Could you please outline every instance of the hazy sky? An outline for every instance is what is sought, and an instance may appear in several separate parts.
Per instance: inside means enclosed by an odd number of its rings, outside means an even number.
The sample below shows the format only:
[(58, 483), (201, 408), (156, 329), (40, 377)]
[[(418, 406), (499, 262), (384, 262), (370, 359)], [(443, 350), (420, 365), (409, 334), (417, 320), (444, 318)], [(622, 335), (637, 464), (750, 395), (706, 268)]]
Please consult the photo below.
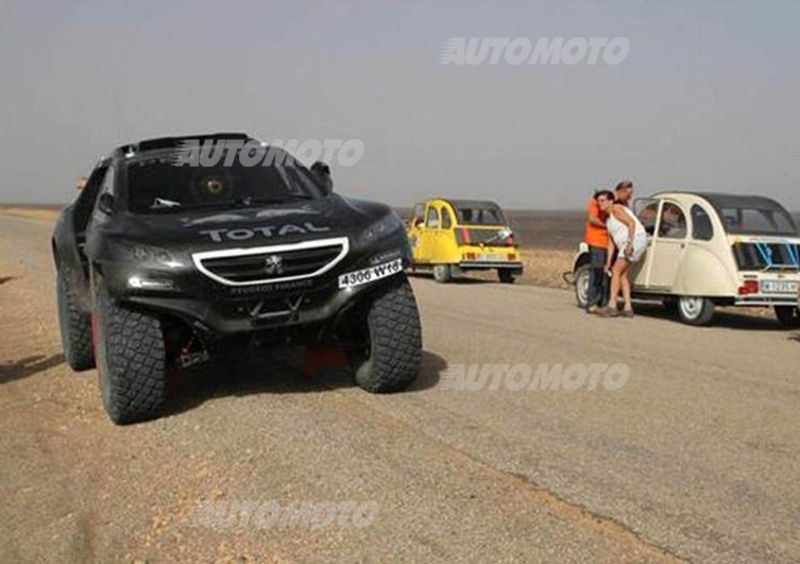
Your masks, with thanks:
[[(241, 130), (266, 138), (361, 139), (366, 150), (357, 167), (332, 167), (338, 192), (405, 205), (430, 195), (491, 198), (511, 207), (569, 208), (581, 205), (591, 188), (609, 186), (622, 177), (632, 177), (643, 194), (668, 187), (764, 193), (800, 209), (798, 142), (800, 129), (800, 2), (654, 2), (470, 1), (226, 2), (181, 1), (165, 2), (49, 2), (0, 0), (0, 201), (62, 202), (74, 197), (74, 177), (88, 172), (100, 154), (125, 141), (170, 134)], [(436, 63), (448, 37), (493, 37), (626, 37), (630, 43), (629, 55), (620, 65), (441, 65)]]

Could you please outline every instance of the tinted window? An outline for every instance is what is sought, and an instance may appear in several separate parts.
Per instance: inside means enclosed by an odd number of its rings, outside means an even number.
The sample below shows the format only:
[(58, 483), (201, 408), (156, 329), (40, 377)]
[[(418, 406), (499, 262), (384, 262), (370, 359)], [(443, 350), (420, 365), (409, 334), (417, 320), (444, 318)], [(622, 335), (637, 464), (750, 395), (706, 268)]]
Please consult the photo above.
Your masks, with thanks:
[(671, 239), (684, 239), (687, 235), (687, 224), (686, 217), (683, 211), (676, 203), (665, 202), (662, 209), (661, 218), (659, 225), (659, 237)]
[(451, 216), (447, 208), (441, 208), (442, 216), (442, 229), (450, 229), (452, 225), (452, 221)]
[(694, 205), (691, 210), (693, 228), (692, 237), (697, 240), (705, 241), (709, 241), (713, 239), (714, 233), (713, 225), (710, 217), (702, 207), (698, 205)]
[(101, 211), (99, 204), (100, 200), (104, 194), (109, 194), (113, 196), (115, 193), (115, 184), (116, 170), (113, 166), (109, 166), (105, 174), (97, 197), (95, 202), (94, 209), (95, 212), (93, 217), (98, 218), (105, 218), (106, 214), (102, 209)]
[(437, 210), (433, 207), (430, 207), (428, 211), (426, 222), (426, 227), (433, 228), (439, 228), (439, 218)]
[(78, 198), (76, 202), (74, 216), (75, 226), (76, 232), (82, 232), (89, 220), (102, 184), (103, 185), (107, 170), (107, 167), (103, 166), (94, 170)]

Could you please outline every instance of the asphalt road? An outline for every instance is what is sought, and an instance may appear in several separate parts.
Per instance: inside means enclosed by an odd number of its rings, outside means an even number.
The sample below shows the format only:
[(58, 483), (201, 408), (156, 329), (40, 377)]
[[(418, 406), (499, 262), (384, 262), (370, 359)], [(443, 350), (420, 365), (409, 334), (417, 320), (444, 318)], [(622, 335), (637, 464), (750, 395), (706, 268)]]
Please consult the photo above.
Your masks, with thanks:
[[(64, 363), (57, 335), (48, 222), (0, 216), (0, 517), (0, 561), (333, 561), (431, 560), (436, 561), (762, 561), (800, 561), (800, 377), (796, 369), (800, 346), (796, 334), (780, 330), (772, 321), (725, 314), (713, 329), (686, 328), (650, 307), (634, 320), (590, 318), (576, 308), (569, 292), (478, 282), (438, 285), (424, 278), (412, 281), (422, 312), (425, 353), (424, 370), (412, 391), (389, 396), (372, 396), (353, 386), (343, 370), (322, 370), (310, 379), (294, 369), (291, 355), (228, 360), (188, 372), (175, 382), (170, 414), (158, 421), (127, 427), (113, 427), (102, 409), (94, 370), (76, 375)], [(475, 364), (625, 364), (630, 377), (621, 389), (567, 390), (453, 390), (457, 366)], [(368, 526), (272, 527), (199, 523), (197, 506), (210, 501), (293, 502), (371, 503), (380, 510)]]

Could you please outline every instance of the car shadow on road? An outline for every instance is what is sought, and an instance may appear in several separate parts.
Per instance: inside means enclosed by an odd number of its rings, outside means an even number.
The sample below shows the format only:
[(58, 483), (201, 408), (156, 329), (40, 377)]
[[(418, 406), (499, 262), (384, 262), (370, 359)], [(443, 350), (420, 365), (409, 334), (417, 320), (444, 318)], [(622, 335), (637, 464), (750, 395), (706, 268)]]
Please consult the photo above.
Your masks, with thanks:
[(29, 377), (50, 369), (59, 366), (65, 362), (64, 355), (60, 353), (46, 357), (43, 355), (37, 355), (24, 358), (13, 362), (0, 365), (0, 385)]
[[(309, 364), (305, 355), (292, 352), (267, 350), (236, 357), (221, 358), (193, 368), (173, 371), (169, 377), (170, 400), (166, 413), (172, 415), (189, 411), (212, 399), (233, 396), (238, 397), (259, 394), (287, 394), (322, 393), (337, 389), (356, 387), (352, 370), (348, 365), (335, 359), (327, 365), (316, 363)], [(434, 353), (423, 351), (421, 370), (417, 379), (404, 393), (413, 393), (434, 387), (439, 382), (439, 375), (447, 366), (445, 360)]]
[[(785, 332), (788, 330), (783, 328), (774, 317), (763, 317), (734, 312), (730, 310), (722, 310), (716, 312), (710, 326), (716, 328), (736, 330), (759, 331)], [(678, 314), (670, 311), (660, 304), (645, 302), (636, 302), (635, 307), (637, 315), (667, 320), (679, 323)]]

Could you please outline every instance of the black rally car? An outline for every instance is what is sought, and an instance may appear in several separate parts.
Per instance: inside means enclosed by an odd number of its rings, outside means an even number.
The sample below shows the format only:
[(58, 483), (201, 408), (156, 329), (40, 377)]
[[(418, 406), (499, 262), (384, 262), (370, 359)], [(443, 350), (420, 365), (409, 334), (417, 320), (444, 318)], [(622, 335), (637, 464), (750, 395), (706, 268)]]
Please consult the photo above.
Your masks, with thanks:
[[(416, 301), (404, 272), (411, 256), (401, 219), (386, 205), (341, 197), (333, 192), (328, 166), (318, 162), (309, 170), (279, 149), (269, 147), (270, 157), (256, 166), (246, 166), (241, 152), (267, 147), (244, 134), (217, 134), (155, 139), (121, 147), (98, 163), (75, 202), (60, 213), (52, 241), (57, 273), (59, 317), (65, 357), (75, 371), (98, 367), (103, 404), (114, 423), (129, 423), (158, 416), (166, 400), (166, 370), (230, 351), (247, 351), (251, 346), (324, 343), (342, 346), (348, 354), (359, 386), (374, 393), (402, 390), (416, 378), (421, 359), (421, 333)], [(230, 158), (185, 160), (182, 151), (193, 144), (219, 151)]]

